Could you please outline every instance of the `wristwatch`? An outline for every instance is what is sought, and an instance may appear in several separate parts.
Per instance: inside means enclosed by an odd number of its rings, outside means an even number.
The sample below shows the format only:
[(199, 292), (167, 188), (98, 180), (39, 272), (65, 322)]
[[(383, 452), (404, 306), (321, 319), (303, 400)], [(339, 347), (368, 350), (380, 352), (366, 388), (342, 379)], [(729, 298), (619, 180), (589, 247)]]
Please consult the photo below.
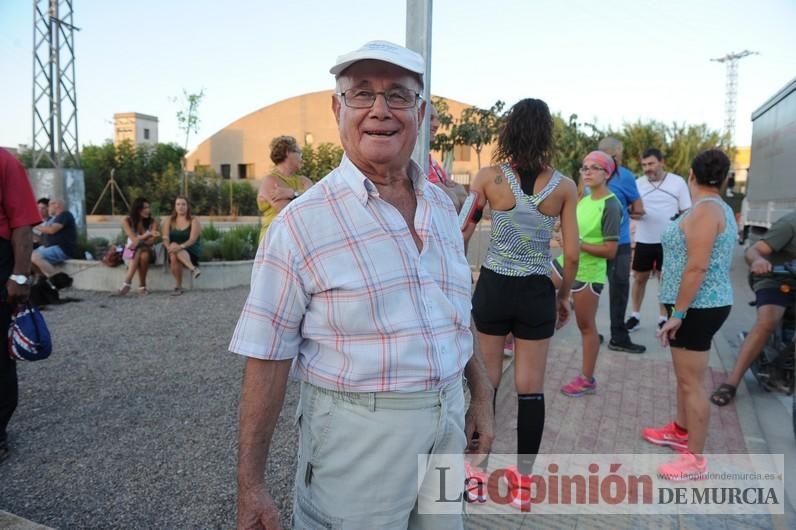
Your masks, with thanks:
[(29, 280), (30, 279), (26, 276), (21, 274), (17, 275), (18, 274), (13, 274), (9, 276), (9, 279), (13, 281), (19, 285), (24, 285), (28, 284)]

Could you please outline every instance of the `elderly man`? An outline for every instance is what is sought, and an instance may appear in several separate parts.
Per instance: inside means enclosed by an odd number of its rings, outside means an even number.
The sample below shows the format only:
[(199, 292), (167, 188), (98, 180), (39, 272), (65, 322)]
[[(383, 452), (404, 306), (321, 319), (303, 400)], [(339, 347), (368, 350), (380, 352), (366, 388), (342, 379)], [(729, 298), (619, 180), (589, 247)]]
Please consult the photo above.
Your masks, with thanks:
[(48, 207), (51, 218), (48, 222), (37, 227), (37, 231), (41, 233), (44, 244), (34, 250), (30, 260), (48, 279), (56, 273), (54, 266), (59, 264), (76, 255), (77, 249), (77, 233), (75, 220), (71, 212), (65, 209), (65, 202), (60, 199), (51, 199)]
[[(434, 470), (420, 472), (419, 461), (439, 455), (462, 455), (475, 429), (480, 433), (480, 451), (487, 452), (493, 436), (492, 390), (479, 355), (473, 355), (473, 338), (470, 326), (470, 273), (453, 205), (441, 189), (429, 184), (421, 168), (410, 159), (426, 107), (422, 99), (424, 61), (420, 55), (391, 43), (376, 40), (340, 58), (330, 72), (336, 76), (337, 90), (331, 101), (345, 155), (338, 167), (283, 210), (272, 223), (255, 261), (250, 292), (229, 348), (247, 357), (241, 395), (238, 483), (238, 524), (240, 528), (278, 527), (279, 517), (263, 477), (270, 441), (281, 409), (291, 364), (302, 385), (297, 417), (300, 439), (292, 524), (299, 528), (462, 528), (460, 506), (453, 502), (454, 515), (424, 515), (417, 502), (441, 495), (424, 488), (438, 476)], [(464, 476), (460, 458), (447, 475), (445, 498), (460, 498)], [(472, 397), (466, 423), (462, 378), (466, 372)]]

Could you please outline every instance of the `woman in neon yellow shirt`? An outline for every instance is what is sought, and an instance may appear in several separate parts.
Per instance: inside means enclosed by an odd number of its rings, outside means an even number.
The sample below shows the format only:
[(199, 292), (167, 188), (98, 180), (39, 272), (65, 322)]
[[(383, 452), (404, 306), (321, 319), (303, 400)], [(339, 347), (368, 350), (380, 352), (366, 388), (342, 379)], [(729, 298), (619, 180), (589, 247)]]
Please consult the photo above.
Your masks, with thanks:
[(313, 182), (306, 177), (297, 174), (301, 166), (301, 151), (294, 137), (288, 136), (280, 136), (272, 139), (270, 157), (275, 165), (273, 171), (264, 178), (258, 190), (257, 203), (262, 216), (259, 240), (262, 241), (271, 222), (282, 209), (290, 202), (312, 186)]
[[(615, 256), (618, 247), (619, 229), (623, 213), (621, 204), (606, 184), (616, 170), (616, 164), (612, 157), (601, 151), (593, 151), (586, 156), (580, 169), (583, 185), (589, 187), (590, 193), (580, 200), (577, 207), (577, 218), (581, 244), (578, 272), (571, 290), (574, 302), (576, 318), (582, 338), (582, 373), (560, 389), (564, 394), (575, 397), (595, 392), (597, 386), (594, 373), (599, 347), (599, 336), (596, 325), (596, 315), (600, 294), (606, 281), (607, 261)], [(563, 258), (559, 257), (554, 263), (554, 281), (557, 287), (561, 280)]]

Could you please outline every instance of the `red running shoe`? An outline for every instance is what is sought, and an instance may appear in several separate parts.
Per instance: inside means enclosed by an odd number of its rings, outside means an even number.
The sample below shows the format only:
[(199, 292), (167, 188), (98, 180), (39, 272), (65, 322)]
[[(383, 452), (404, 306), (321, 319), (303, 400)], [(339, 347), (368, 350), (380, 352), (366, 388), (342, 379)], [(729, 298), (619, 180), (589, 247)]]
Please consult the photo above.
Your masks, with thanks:
[(686, 451), (679, 456), (676, 460), (663, 464), (658, 467), (658, 472), (662, 479), (673, 481), (681, 481), (704, 480), (707, 478), (707, 465), (705, 457), (694, 455), (693, 453)]
[(678, 450), (687, 450), (688, 446), (688, 433), (683, 431), (676, 426), (675, 422), (672, 422), (660, 428), (649, 427), (642, 430), (642, 437), (649, 442), (661, 446), (668, 446)]

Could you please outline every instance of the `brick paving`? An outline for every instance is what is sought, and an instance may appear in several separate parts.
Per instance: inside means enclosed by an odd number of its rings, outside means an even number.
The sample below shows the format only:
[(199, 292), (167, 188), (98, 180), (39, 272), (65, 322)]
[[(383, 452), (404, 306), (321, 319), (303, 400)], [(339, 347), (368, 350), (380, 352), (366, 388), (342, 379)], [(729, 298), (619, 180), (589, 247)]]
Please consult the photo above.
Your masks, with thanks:
[[(595, 374), (598, 384), (597, 393), (577, 398), (568, 397), (560, 392), (560, 387), (580, 372), (580, 338), (575, 323), (571, 322), (554, 336), (549, 354), (545, 380), (546, 424), (540, 452), (550, 454), (606, 453), (621, 454), (658, 453), (671, 455), (671, 450), (646, 443), (639, 434), (644, 426), (666, 424), (676, 416), (675, 377), (669, 352), (655, 344), (651, 329), (646, 336), (635, 333), (633, 340), (647, 344), (648, 352), (642, 355), (625, 354), (601, 347)], [(723, 516), (694, 515), (688, 516), (666, 515), (540, 515), (536, 514), (498, 515), (467, 515), (466, 526), (471, 529), (493, 528), (510, 529), (542, 528), (549, 529), (662, 529), (687, 528), (700, 529), (783, 528), (781, 517), (727, 515)], [(721, 408), (712, 406), (706, 453), (736, 454), (748, 452), (736, 409), (734, 404)], [(497, 396), (495, 453), (510, 454), (516, 452), (516, 429), (517, 403), (513, 388), (514, 366), (508, 362)], [(709, 376), (705, 381), (705, 389), (709, 392), (726, 377), (715, 351), (711, 351)], [(607, 303), (601, 304), (598, 322), (606, 322)], [(648, 289), (647, 297), (657, 295)]]

